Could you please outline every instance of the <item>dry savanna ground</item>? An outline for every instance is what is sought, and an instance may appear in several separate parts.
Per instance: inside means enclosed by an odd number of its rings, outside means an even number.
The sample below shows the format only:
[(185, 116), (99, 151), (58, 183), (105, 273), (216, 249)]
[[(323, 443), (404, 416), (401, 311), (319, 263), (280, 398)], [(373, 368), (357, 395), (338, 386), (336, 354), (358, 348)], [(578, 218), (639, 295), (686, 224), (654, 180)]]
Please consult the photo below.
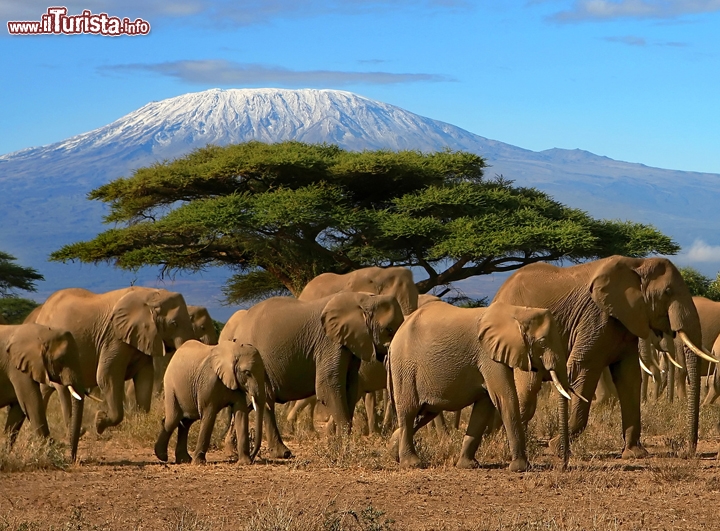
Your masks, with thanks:
[[(0, 437), (0, 531), (65, 530), (155, 530), (166, 531), (245, 530), (365, 530), (563, 530), (720, 529), (716, 505), (720, 494), (720, 467), (714, 456), (718, 445), (715, 427), (720, 407), (702, 409), (700, 453), (696, 459), (679, 459), (676, 455), (684, 449), (685, 403), (649, 402), (643, 405), (643, 440), (651, 455), (649, 459), (626, 461), (618, 458), (622, 443), (619, 408), (614, 404), (593, 406), (589, 428), (574, 444), (569, 470), (562, 471), (558, 460), (548, 454), (547, 441), (556, 431), (555, 401), (545, 396), (529, 429), (529, 450), (534, 469), (518, 475), (505, 469), (508, 457), (503, 433), (484, 441), (478, 453), (481, 469), (460, 471), (451, 466), (459, 451), (463, 432), (440, 434), (427, 427), (416, 438), (425, 469), (402, 471), (386, 452), (387, 437), (361, 435), (359, 427), (365, 411), (358, 407), (354, 434), (348, 439), (331, 439), (309, 432), (306, 412), (293, 433), (286, 423), (280, 426), (296, 456), (286, 461), (264, 459), (262, 453), (254, 465), (240, 467), (227, 459), (217, 434), (206, 466), (163, 464), (154, 457), (152, 449), (162, 413), (158, 400), (148, 416), (130, 411), (121, 425), (99, 436), (90, 430), (96, 404), (88, 402), (85, 421), (88, 432), (80, 441), (80, 465), (67, 463), (68, 448), (61, 444), (49, 445), (31, 439), (25, 426), (15, 449), (9, 453)], [(63, 434), (57, 400), (53, 399), (49, 413), (52, 434)], [(197, 425), (191, 430), (191, 445), (197, 430)]]

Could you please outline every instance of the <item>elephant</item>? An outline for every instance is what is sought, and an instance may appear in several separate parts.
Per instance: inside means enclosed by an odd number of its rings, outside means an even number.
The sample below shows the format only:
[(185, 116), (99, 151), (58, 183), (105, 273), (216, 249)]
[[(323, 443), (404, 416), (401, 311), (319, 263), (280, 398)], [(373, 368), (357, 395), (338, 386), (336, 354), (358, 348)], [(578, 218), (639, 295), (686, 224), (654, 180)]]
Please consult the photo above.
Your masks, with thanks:
[[(680, 337), (688, 349), (687, 366), (692, 384), (688, 407), (689, 453), (695, 453), (698, 436), (699, 378), (698, 356), (714, 359), (699, 348), (702, 344), (702, 334), (698, 314), (689, 291), (677, 268), (666, 258), (634, 258), (613, 256), (569, 267), (559, 267), (544, 263), (536, 263), (522, 267), (507, 279), (497, 292), (494, 301), (549, 309), (557, 320), (569, 353), (567, 366), (571, 385), (577, 395), (572, 398), (569, 425), (572, 437), (586, 428), (590, 404), (580, 399), (591, 400), (603, 369), (609, 367), (619, 397), (624, 441), (622, 458), (643, 457), (648, 454), (640, 442), (640, 394), (641, 380), (638, 356), (638, 338), (646, 339), (650, 344), (662, 350), (660, 343), (667, 337)], [(516, 370), (516, 381), (523, 421), (528, 422), (534, 414), (541, 382), (540, 375)]]
[[(430, 302), (441, 301), (439, 297), (429, 294), (421, 294), (417, 296), (417, 306), (409, 302), (414, 296), (407, 296), (417, 291), (414, 285), (410, 286), (409, 282), (412, 282), (412, 273), (408, 281), (407, 274), (408, 270), (404, 268), (382, 268), (374, 267), (360, 270), (353, 273), (362, 272), (362, 275), (355, 275), (355, 287), (376, 288), (379, 295), (382, 290), (385, 294), (395, 296), (403, 309), (402, 301), (408, 301), (404, 306), (412, 311)], [(378, 362), (363, 362), (360, 369), (359, 378), (360, 399), (364, 396), (364, 402), (368, 424), (368, 432), (372, 434), (377, 433), (377, 422), (375, 409), (376, 401), (375, 391), (386, 390), (387, 375), (384, 365)], [(317, 398), (313, 396), (294, 403), (287, 416), (289, 422), (294, 423), (302, 410), (306, 407), (310, 407), (310, 418), (313, 419)], [(388, 431), (393, 423), (393, 412), (388, 394), (385, 392), (385, 403), (382, 427), (384, 431)], [(359, 278), (373, 278), (371, 273), (380, 273), (381, 277), (363, 286), (358, 283)], [(320, 292), (319, 288), (311, 286), (311, 290), (304, 290), (305, 300), (310, 300), (311, 296)], [(435, 420), (436, 429), (445, 429), (443, 416), (439, 415)], [(328, 423), (328, 431), (334, 431), (334, 423), (331, 416)], [(392, 272), (393, 282), (382, 281)], [(459, 424), (459, 411), (455, 417)], [(403, 311), (406, 316), (412, 313)], [(330, 279), (335, 278), (329, 274)], [(330, 289), (326, 283), (325, 288)]]
[(73, 398), (70, 443), (72, 461), (76, 460), (86, 389), (83, 383), (78, 345), (70, 332), (36, 324), (23, 324), (19, 325), (0, 325), (0, 409), (9, 406), (5, 429), (11, 448), (24, 421), (28, 418), (35, 433), (46, 438), (50, 437), (45, 405), (41, 393), (40, 385), (52, 383), (66, 387)]
[[(216, 345), (219, 339), (211, 317), (206, 307), (189, 305), (187, 307), (194, 333), (194, 339), (198, 340), (207, 345)], [(163, 386), (163, 380), (166, 369), (171, 357), (167, 355), (160, 357), (153, 357), (153, 367), (154, 381), (153, 388), (155, 393), (161, 393)], [(129, 385), (126, 389), (126, 396), (130, 396)]]
[(268, 378), (267, 408), (265, 424), (270, 457), (289, 458), (292, 454), (283, 442), (277, 426), (274, 409), (275, 404), (301, 399), (317, 394), (319, 400), (328, 407), (341, 433), (349, 433), (358, 389), (358, 375), (361, 361), (382, 360), (393, 335), (403, 321), (403, 314), (399, 304), (393, 296), (362, 293), (344, 292), (313, 301), (300, 300), (289, 297), (274, 297), (259, 303), (228, 321), (221, 335), (221, 342), (228, 337), (242, 343), (250, 343), (258, 349), (263, 360)]
[[(391, 439), (391, 450), (402, 467), (418, 467), (421, 463), (413, 442), (415, 432), (443, 411), (457, 411), (469, 405), (473, 406), (457, 467), (470, 468), (478, 466), (475, 456), (483, 434), (491, 421), (496, 407), (499, 411), (507, 434), (512, 459), (510, 471), (525, 471), (528, 467), (524, 427), (521, 420), (518, 398), (513, 377), (513, 369), (536, 371), (541, 376), (550, 375), (559, 392), (569, 399), (569, 384), (566, 370), (567, 348), (552, 313), (545, 309), (522, 307), (496, 302), (485, 308), (461, 308), (442, 302), (436, 302), (419, 309), (408, 318), (393, 339), (388, 357), (390, 390), (397, 410), (399, 427)], [(567, 440), (567, 407), (561, 409), (561, 430)]]
[[(119, 424), (123, 418), (124, 381), (133, 378), (137, 406), (144, 411), (149, 411), (152, 394), (153, 376), (152, 358), (161, 356), (178, 348), (186, 341), (195, 337), (185, 302), (181, 294), (165, 290), (140, 287), (131, 287), (98, 294), (79, 288), (71, 288), (58, 291), (50, 296), (35, 316), (36, 323), (71, 331), (78, 345), (85, 389), (100, 386), (108, 411), (98, 411), (95, 418), (95, 428), (99, 435), (107, 428)], [(64, 388), (57, 388), (67, 423), (69, 415), (69, 395)], [(53, 389), (45, 388), (44, 392), (46, 403)]]
[(196, 339), (207, 345), (217, 345), (219, 338), (212, 319), (206, 307), (189, 305), (187, 307)]
[[(238, 463), (251, 464), (261, 447), (263, 417), (266, 404), (266, 381), (264, 365), (259, 353), (252, 345), (229, 341), (211, 346), (196, 340), (190, 340), (183, 344), (176, 352), (170, 362), (164, 377), (164, 399), (165, 415), (155, 447), (155, 454), (162, 461), (167, 461), (168, 442), (174, 430), (178, 429), (175, 457), (177, 463), (192, 462), (198, 464), (204, 464), (217, 413), (229, 405), (232, 409), (237, 440)], [(249, 441), (247, 394), (250, 396), (256, 415), (254, 449), (250, 452)], [(195, 452), (191, 458), (187, 450), (188, 431), (192, 423), (199, 419), (201, 424)]]
[(339, 292), (366, 292), (378, 295), (391, 295), (395, 297), (400, 305), (403, 315), (409, 315), (418, 308), (418, 300), (419, 294), (411, 271), (404, 267), (367, 267), (344, 274), (324, 273), (311, 280), (305, 287), (298, 297), (299, 300), (317, 300)]

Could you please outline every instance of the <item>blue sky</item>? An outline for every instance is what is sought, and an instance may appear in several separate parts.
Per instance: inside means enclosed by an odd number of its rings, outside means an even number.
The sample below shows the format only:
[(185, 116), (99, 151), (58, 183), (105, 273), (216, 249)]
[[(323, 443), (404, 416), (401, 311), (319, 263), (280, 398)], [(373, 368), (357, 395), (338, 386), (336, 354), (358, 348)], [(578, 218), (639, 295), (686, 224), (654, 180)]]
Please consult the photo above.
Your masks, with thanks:
[[(56, 141), (99, 127), (151, 101), (215, 87), (341, 88), (456, 125), (480, 135), (537, 151), (555, 147), (584, 149), (612, 158), (666, 168), (720, 173), (720, 0), (546, 0), (473, 2), (460, 0), (313, 1), (255, 0), (249, 2), (184, 0), (180, 2), (103, 0), (64, 3), (72, 15), (85, 10), (150, 21), (150, 35), (133, 37), (71, 36), (9, 36), (6, 27), (0, 29), (0, 154)], [(6, 20), (38, 20), (50, 4), (34, 1), (0, 0), (0, 19)]]

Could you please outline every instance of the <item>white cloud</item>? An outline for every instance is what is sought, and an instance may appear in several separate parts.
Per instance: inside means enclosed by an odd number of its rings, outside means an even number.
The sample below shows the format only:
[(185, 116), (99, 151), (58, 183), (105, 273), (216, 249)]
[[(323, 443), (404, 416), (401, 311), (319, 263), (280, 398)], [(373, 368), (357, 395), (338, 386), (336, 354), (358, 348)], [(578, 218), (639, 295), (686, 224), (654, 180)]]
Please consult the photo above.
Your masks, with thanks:
[(286, 86), (342, 86), (352, 84), (389, 84), (427, 82), (442, 82), (453, 81), (453, 79), (440, 75), (423, 73), (404, 73), (320, 70), (292, 70), (276, 66), (240, 63), (224, 60), (181, 60), (160, 63), (115, 65), (103, 67), (99, 70), (107, 72), (147, 71), (179, 79), (189, 83), (219, 85), (275, 84)]
[(703, 241), (698, 239), (693, 244), (687, 253), (687, 260), (691, 262), (720, 262), (720, 246), (712, 246)]
[(625, 18), (648, 19), (664, 19), (677, 18), (685, 15), (705, 13), (720, 11), (720, 0), (576, 0), (570, 9), (555, 14), (551, 19), (560, 22), (601, 21)]

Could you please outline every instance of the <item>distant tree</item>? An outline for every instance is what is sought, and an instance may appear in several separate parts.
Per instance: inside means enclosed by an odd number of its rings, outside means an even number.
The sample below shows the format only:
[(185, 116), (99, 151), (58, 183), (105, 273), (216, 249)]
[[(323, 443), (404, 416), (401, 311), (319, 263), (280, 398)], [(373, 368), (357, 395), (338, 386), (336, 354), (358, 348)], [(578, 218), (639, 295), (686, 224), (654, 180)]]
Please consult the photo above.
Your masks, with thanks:
[(0, 314), (7, 324), (19, 324), (40, 304), (32, 300), (18, 297), (4, 297), (0, 299)]
[(701, 296), (716, 301), (720, 301), (720, 272), (713, 281), (713, 279), (704, 275), (690, 266), (684, 267), (679, 270), (685, 282), (693, 296)]
[(423, 268), (428, 278), (417, 282), (420, 292), (478, 275), (512, 270), (537, 261), (579, 261), (611, 255), (645, 256), (651, 253), (675, 254), (680, 247), (651, 226), (628, 222), (597, 220), (578, 209), (568, 208), (537, 189), (516, 186), (504, 178), (483, 178), (484, 159), (472, 153), (447, 151), (424, 154), (416, 151), (379, 151), (349, 152), (332, 145), (309, 145), (297, 142), (271, 144), (251, 142), (223, 147), (209, 146), (183, 157), (136, 170), (131, 177), (117, 179), (90, 192), (89, 198), (107, 203), (111, 210), (104, 222), (117, 225), (89, 241), (67, 245), (50, 255), (56, 261), (108, 262), (127, 270), (152, 265), (161, 267), (162, 274), (179, 270), (196, 271), (211, 266), (225, 266), (236, 272), (224, 289), (228, 301), (256, 300), (275, 293), (298, 293), (309, 280), (323, 272), (341, 273), (369, 265), (399, 265)]
[(35, 282), (44, 280), (44, 277), (34, 269), (29, 267), (24, 267), (14, 263), (16, 258), (10, 254), (0, 251), (0, 297), (6, 297), (13, 294), (15, 290), (31, 291), (32, 292), (36, 291), (36, 287)]

